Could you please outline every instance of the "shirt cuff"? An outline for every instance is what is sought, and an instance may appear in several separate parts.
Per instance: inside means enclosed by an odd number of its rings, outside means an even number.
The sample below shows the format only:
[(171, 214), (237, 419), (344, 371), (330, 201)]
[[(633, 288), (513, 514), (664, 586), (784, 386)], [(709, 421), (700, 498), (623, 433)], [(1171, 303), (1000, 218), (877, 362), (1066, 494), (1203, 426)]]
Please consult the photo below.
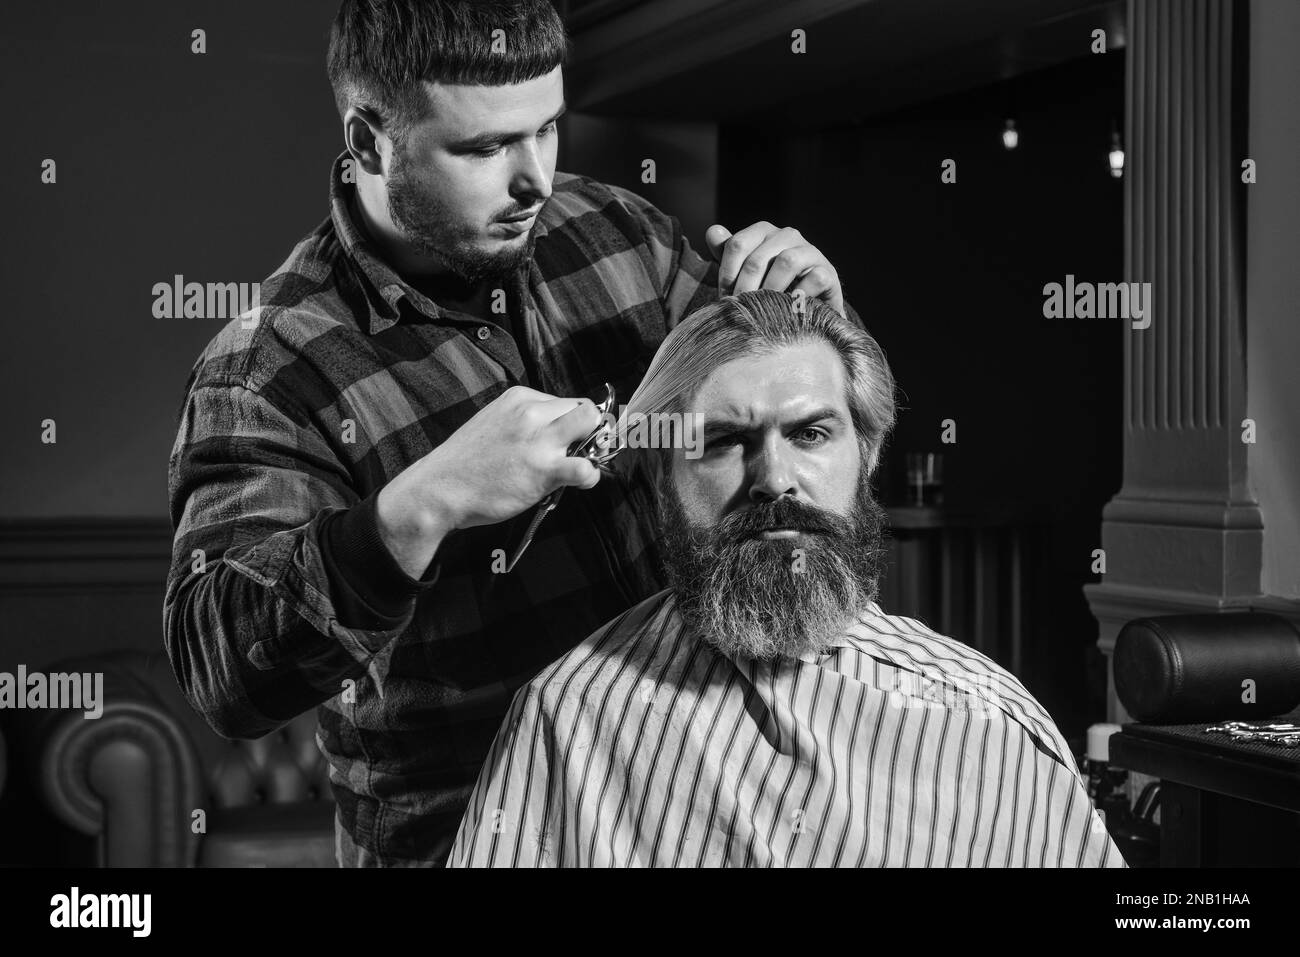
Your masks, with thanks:
[(377, 490), (353, 507), (332, 513), (322, 520), (319, 542), (337, 618), (344, 627), (364, 629), (387, 629), (397, 626), (409, 615), (416, 596), (437, 582), (442, 568), (435, 557), (419, 580), (414, 579), (403, 570), (382, 540), (378, 527)]

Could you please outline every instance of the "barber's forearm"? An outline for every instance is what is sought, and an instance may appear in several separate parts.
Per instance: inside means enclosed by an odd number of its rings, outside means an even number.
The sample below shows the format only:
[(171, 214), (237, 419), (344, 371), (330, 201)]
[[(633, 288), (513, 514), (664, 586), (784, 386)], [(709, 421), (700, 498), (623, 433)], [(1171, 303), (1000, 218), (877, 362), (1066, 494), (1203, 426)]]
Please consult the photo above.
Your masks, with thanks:
[(411, 476), (408, 470), (390, 481), (377, 495), (375, 514), (378, 536), (397, 565), (409, 579), (418, 580), (424, 576), (443, 541), (454, 528), (450, 508), (438, 501), (437, 496), (416, 498), (409, 484)]

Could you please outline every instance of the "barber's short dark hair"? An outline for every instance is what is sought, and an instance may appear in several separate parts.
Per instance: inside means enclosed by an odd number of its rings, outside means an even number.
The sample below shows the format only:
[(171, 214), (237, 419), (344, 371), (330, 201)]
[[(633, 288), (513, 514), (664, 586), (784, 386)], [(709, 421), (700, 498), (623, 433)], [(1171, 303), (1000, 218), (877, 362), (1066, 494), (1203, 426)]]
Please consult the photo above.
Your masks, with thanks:
[[(563, 23), (550, 0), (343, 0), (331, 27), (326, 67), (340, 117), (352, 106), (368, 108), (377, 114), (387, 135), (400, 144), (413, 126), (427, 115), (428, 98), (421, 81), (473, 85), (511, 85), (544, 76), (567, 61), (568, 41)], [(493, 52), (493, 34), (497, 29), (504, 31), (504, 51)]]

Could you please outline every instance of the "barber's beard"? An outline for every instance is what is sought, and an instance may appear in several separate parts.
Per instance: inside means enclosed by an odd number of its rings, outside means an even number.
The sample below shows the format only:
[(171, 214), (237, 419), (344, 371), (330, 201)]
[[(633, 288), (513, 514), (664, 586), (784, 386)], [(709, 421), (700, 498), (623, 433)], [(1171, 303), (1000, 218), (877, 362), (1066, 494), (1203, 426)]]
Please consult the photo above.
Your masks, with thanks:
[[(689, 526), (672, 486), (661, 498), (665, 566), (685, 623), (697, 636), (727, 656), (760, 659), (824, 654), (876, 595), (884, 557), (885, 512), (872, 496), (868, 481), (862, 479), (851, 515), (843, 516), (799, 501), (783, 499), (734, 511), (713, 527)], [(800, 529), (805, 533), (797, 538), (766, 540), (755, 536), (759, 531), (776, 527)]]
[(447, 205), (437, 197), (422, 190), (402, 151), (395, 151), (386, 187), (390, 216), (415, 251), (435, 258), (453, 274), (469, 285), (477, 285), (488, 279), (510, 274), (532, 257), (535, 241), (536, 219), (523, 241), (499, 245), (492, 249), (483, 249), (483, 243), (492, 242), (473, 227), (456, 221)]

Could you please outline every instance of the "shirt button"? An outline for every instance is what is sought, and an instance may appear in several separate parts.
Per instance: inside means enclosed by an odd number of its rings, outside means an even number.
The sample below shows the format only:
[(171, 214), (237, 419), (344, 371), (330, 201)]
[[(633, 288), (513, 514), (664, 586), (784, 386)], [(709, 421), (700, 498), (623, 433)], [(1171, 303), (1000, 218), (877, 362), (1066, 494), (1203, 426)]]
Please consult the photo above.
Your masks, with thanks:
[(487, 340), (491, 334), (490, 328), (485, 325), (477, 328), (477, 336), (479, 340)]

